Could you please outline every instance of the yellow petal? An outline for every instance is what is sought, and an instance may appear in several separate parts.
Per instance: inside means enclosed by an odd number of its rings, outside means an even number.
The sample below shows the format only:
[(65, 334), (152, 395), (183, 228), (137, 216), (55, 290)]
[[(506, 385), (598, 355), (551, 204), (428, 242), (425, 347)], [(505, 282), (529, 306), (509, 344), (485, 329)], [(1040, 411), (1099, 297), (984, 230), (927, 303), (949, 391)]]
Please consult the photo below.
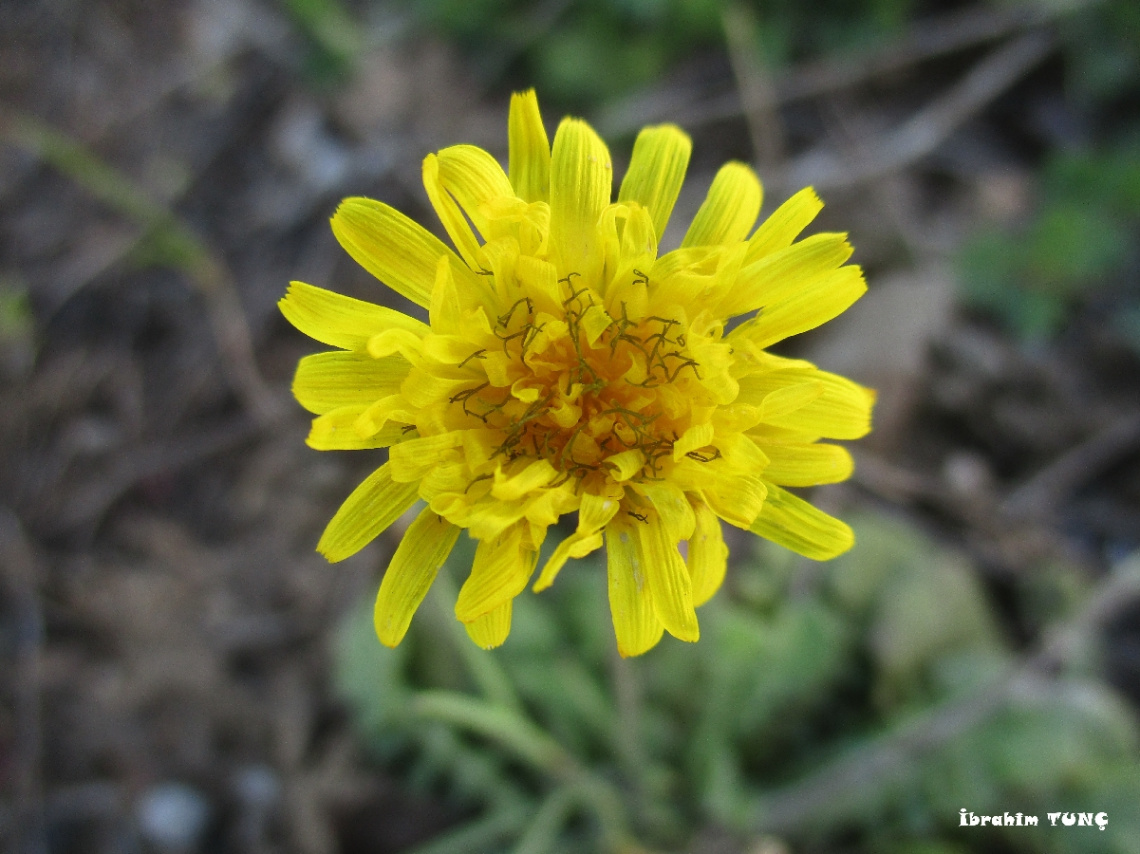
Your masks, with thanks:
[(525, 552), (521, 547), (521, 526), (516, 525), (493, 540), (479, 541), (470, 575), (460, 590), (455, 607), (455, 615), (461, 622), (468, 623), (486, 614), (512, 599), (524, 590), (535, 566), (537, 556), (532, 552)]
[(823, 204), (813, 189), (809, 187), (798, 192), (777, 208), (759, 227), (750, 239), (746, 263), (750, 263), (762, 257), (790, 246), (795, 239), (814, 219), (823, 208)]
[(691, 139), (673, 124), (642, 128), (635, 142), (629, 168), (620, 187), (618, 202), (637, 201), (650, 212), (658, 240), (664, 232), (683, 182), (692, 147)]
[(814, 379), (809, 379), (802, 382), (778, 388), (766, 394), (760, 402), (759, 418), (763, 421), (771, 421), (797, 412), (820, 398), (825, 390), (824, 383)]
[(438, 516), (429, 509), (424, 509), (409, 527), (395, 553), (384, 575), (375, 604), (374, 613), (374, 624), (378, 638), (385, 645), (394, 647), (403, 639), (412, 618), (456, 542), (460, 529)]
[(681, 248), (727, 244), (743, 240), (755, 224), (762, 203), (762, 187), (754, 171), (744, 163), (730, 162), (721, 167), (714, 179), (705, 200), (698, 211), (681, 244)]
[(429, 307), (438, 259), (444, 255), (451, 260), (458, 276), (474, 277), (445, 244), (417, 223), (389, 206), (368, 198), (346, 198), (339, 206), (331, 221), (334, 234), (345, 250), (363, 267), (391, 288), (422, 307)]
[(850, 454), (845, 448), (834, 445), (811, 443), (813, 444), (765, 445), (765, 451), (770, 461), (764, 473), (767, 480), (782, 486), (808, 486), (839, 482), (847, 479), (853, 471), (853, 462)]
[(863, 295), (868, 290), (859, 266), (846, 266), (821, 279), (816, 280), (793, 296), (781, 302), (765, 306), (762, 314), (753, 321), (744, 333), (758, 347), (767, 347), (786, 338), (817, 327), (839, 315)]
[(437, 265), (437, 273), (429, 307), (429, 317), (432, 332), (443, 335), (458, 335), (461, 331), (463, 308), (458, 290), (447, 259), (442, 257)]
[(487, 650), (496, 648), (504, 643), (510, 631), (513, 605), (513, 600), (508, 600), (497, 608), (470, 622), (463, 624), (470, 638), (481, 648)]
[(815, 299), (819, 299), (817, 282), (826, 279), (850, 257), (853, 251), (844, 234), (824, 233), (815, 235), (745, 266), (733, 280), (724, 279), (727, 288), (717, 309), (723, 316), (736, 316), (764, 307), (761, 317), (766, 318), (772, 310), (772, 306), (798, 299), (808, 290), (816, 293)]
[(285, 297), (278, 302), (279, 309), (289, 322), (303, 333), (325, 344), (347, 350), (363, 350), (371, 336), (388, 328), (403, 328), (421, 337), (431, 331), (425, 324), (400, 312), (300, 282), (294, 281), (290, 285)]
[(317, 546), (317, 551), (334, 563), (353, 555), (369, 543), (410, 507), (416, 501), (416, 485), (412, 483), (397, 483), (392, 480), (390, 466), (386, 464), (375, 471), (349, 495), (327, 526)]
[(550, 586), (565, 563), (570, 558), (581, 558), (602, 546), (601, 531), (620, 509), (620, 501), (611, 497), (587, 493), (582, 496), (579, 511), (578, 525), (576, 531), (562, 541), (547, 560), (533, 588), (535, 592), (540, 592)]
[(508, 158), (509, 178), (516, 195), (527, 202), (547, 201), (549, 197), (549, 181), (551, 154), (550, 144), (540, 115), (536, 93), (532, 90), (512, 95), (508, 124)]
[(763, 480), (756, 476), (738, 475), (726, 472), (717, 478), (716, 484), (704, 491), (705, 499), (720, 518), (738, 527), (747, 529), (755, 520), (764, 507), (767, 494), (767, 489)]
[(477, 257), (480, 242), (470, 228), (472, 223), (485, 240), (489, 235), (488, 219), (482, 207), (489, 201), (501, 197), (514, 198), (514, 190), (498, 162), (486, 151), (474, 145), (453, 145), (425, 158), (423, 168), (425, 189), (446, 230), (462, 256), (473, 269), (478, 267)]
[(724, 542), (721, 522), (712, 509), (702, 501), (693, 501), (693, 508), (696, 522), (694, 532), (689, 542), (687, 564), (692, 585), (694, 606), (698, 607), (708, 601), (721, 586), (726, 572), (728, 549)]
[[(838, 439), (858, 439), (870, 430), (875, 393), (840, 375), (808, 367), (742, 377), (738, 401), (742, 403), (763, 402), (765, 410), (773, 414), (764, 416), (766, 424), (811, 436)], [(789, 405), (775, 404), (767, 406), (768, 399), (778, 392), (780, 401)], [(800, 394), (800, 389), (808, 397), (791, 406), (791, 401)]]
[(372, 449), (388, 447), (401, 441), (416, 436), (406, 424), (388, 423), (377, 433), (369, 435), (362, 435), (355, 425), (367, 407), (360, 405), (337, 408), (313, 420), (306, 442), (310, 447), (319, 450), (349, 450)]
[(636, 448), (631, 448), (612, 455), (605, 459), (605, 465), (614, 467), (611, 477), (618, 483), (627, 481), (643, 469), (646, 463), (646, 456)]
[(434, 467), (448, 458), (447, 452), (462, 445), (463, 435), (461, 431), (451, 431), (443, 434), (415, 438), (392, 447), (389, 453), (389, 464), (394, 479), (403, 482), (415, 481), (423, 477)]
[(501, 470), (495, 472), (491, 494), (494, 498), (504, 501), (515, 501), (545, 486), (559, 476), (557, 471), (546, 459), (537, 459), (509, 475)]
[(675, 461), (679, 461), (687, 454), (707, 446), (712, 442), (714, 435), (714, 427), (712, 423), (707, 422), (702, 424), (692, 424), (673, 445), (673, 457)]
[(528, 510), (524, 502), (505, 502), (498, 500), (488, 500), (479, 502), (472, 506), (466, 522), (467, 527), (471, 536), (481, 541), (493, 539), (523, 518)]
[(667, 632), (683, 641), (694, 642), (699, 639), (699, 628), (694, 608), (692, 589), (688, 571), (679, 553), (676, 542), (669, 537), (665, 528), (652, 514), (647, 522), (638, 524), (638, 533), (640, 537), (648, 586), (656, 615)]
[(556, 254), (562, 275), (572, 272), (580, 274), (586, 282), (596, 281), (600, 266), (600, 254), (597, 250), (597, 224), (601, 213), (609, 202), (612, 189), (612, 164), (606, 146), (589, 125), (580, 120), (567, 118), (561, 122), (554, 140), (551, 167), (550, 191), (552, 248)]
[(299, 362), (292, 388), (295, 397), (304, 408), (316, 414), (323, 414), (344, 406), (367, 405), (396, 391), (410, 370), (409, 362), (398, 356), (391, 356), (376, 360), (367, 354), (348, 351), (329, 351), (306, 356)]
[(769, 484), (767, 498), (760, 514), (748, 530), (811, 559), (827, 560), (847, 551), (854, 543), (854, 535), (849, 526), (779, 487)]
[(634, 488), (648, 499), (657, 512), (661, 524), (665, 530), (667, 538), (673, 542), (688, 539), (692, 534), (695, 522), (692, 508), (684, 493), (676, 484), (665, 481), (647, 481), (638, 485)]
[(638, 533), (626, 515), (622, 514), (615, 517), (605, 528), (608, 586), (610, 607), (619, 653), (624, 657), (641, 655), (657, 644), (663, 633), (663, 626), (655, 613), (645, 574), (645, 561)]

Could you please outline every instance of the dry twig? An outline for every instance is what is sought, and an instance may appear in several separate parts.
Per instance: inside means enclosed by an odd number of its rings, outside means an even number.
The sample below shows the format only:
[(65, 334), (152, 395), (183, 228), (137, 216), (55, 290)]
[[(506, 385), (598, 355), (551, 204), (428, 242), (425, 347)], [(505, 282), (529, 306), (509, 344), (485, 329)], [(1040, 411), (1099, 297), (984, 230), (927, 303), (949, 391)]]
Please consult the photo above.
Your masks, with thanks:
[(1054, 48), (1054, 39), (1045, 32), (1031, 32), (996, 50), (981, 61), (959, 82), (941, 97), (918, 112), (898, 129), (865, 148), (875, 153), (861, 162), (849, 163), (832, 151), (809, 152), (796, 160), (774, 182), (785, 188), (811, 185), (817, 188), (849, 188), (897, 171), (931, 153), (959, 127), (1018, 81)]
[(1046, 516), (1082, 485), (1105, 471), (1110, 465), (1140, 448), (1140, 413), (1133, 413), (1121, 417), (1076, 446), (1068, 450), (1009, 494), (1002, 503), (1001, 508), (1006, 515), (1019, 518)]
[[(1049, 4), (1033, 3), (967, 9), (914, 23), (909, 30), (880, 49), (854, 56), (824, 59), (794, 67), (774, 80), (770, 95), (771, 103), (753, 104), (753, 108), (771, 108), (848, 89), (936, 58), (1039, 27), (1062, 16), (1096, 4), (1101, 0), (1068, 0)], [(678, 86), (671, 84), (665, 88), (618, 103), (599, 118), (598, 125), (611, 135), (628, 134), (643, 125), (668, 118), (690, 130), (742, 115), (748, 107), (737, 90), (717, 96), (697, 88), (678, 96)]]
[(0, 124), (0, 139), (6, 138), (70, 177), (94, 196), (121, 214), (141, 229), (138, 239), (130, 246), (132, 250), (148, 239), (170, 265), (184, 271), (203, 298), (216, 339), (223, 367), (237, 393), (258, 421), (271, 422), (280, 408), (279, 401), (265, 383), (256, 364), (251, 334), (230, 272), (224, 261), (207, 247), (171, 210), (156, 201), (127, 177), (101, 161), (75, 141), (27, 116), (17, 116)]

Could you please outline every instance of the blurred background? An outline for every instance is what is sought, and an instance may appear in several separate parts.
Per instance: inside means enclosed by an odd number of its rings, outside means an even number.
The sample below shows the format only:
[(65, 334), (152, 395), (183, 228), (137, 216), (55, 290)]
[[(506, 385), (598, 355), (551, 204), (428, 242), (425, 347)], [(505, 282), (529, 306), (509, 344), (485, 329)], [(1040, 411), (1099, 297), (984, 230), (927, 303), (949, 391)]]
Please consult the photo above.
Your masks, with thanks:
[[(0, 849), (27, 854), (254, 852), (301, 854), (654, 851), (700, 854), (1140, 852), (1140, 5), (1133, 0), (739, 0), (101, 0), (0, 0)], [(818, 228), (849, 231), (871, 290), (847, 315), (780, 348), (879, 389), (875, 433), (855, 445), (857, 475), (812, 497), (857, 528), (857, 548), (825, 565), (734, 535), (727, 586), (701, 613), (702, 641), (690, 646), (668, 638), (643, 659), (616, 658), (601, 561), (579, 560), (548, 593), (520, 597), (509, 642), (492, 655), (477, 651), (448, 613), (472, 552), (465, 538), (398, 651), (378, 646), (369, 605), (400, 530), (334, 568), (312, 550), (326, 520), (385, 452), (317, 453), (304, 446), (308, 420), (288, 391), (296, 359), (318, 347), (285, 323), (274, 307), (292, 278), (406, 309), (338, 248), (327, 221), (340, 197), (370, 194), (437, 229), (418, 177), (425, 153), (456, 142), (477, 143), (505, 159), (509, 91), (536, 86), (550, 131), (566, 112), (586, 116), (609, 142), (619, 176), (639, 126), (671, 120), (694, 135), (694, 160), (673, 223), (682, 230), (724, 160), (752, 161), (765, 181), (765, 213), (807, 184), (828, 202)], [(1039, 827), (960, 827), (960, 812), (1039, 816)], [(1049, 825), (1048, 812), (1106, 813), (1108, 827)]]

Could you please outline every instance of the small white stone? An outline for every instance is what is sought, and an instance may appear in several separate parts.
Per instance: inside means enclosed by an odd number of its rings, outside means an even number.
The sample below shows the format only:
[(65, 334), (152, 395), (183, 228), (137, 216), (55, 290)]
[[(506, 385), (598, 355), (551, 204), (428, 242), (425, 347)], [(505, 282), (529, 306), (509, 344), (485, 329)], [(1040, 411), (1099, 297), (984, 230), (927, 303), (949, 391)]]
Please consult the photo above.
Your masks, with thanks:
[(211, 807), (205, 796), (191, 785), (177, 782), (164, 782), (151, 787), (140, 799), (136, 806), (136, 816), (141, 834), (147, 841), (164, 850), (171, 851), (189, 851), (195, 848), (204, 832), (210, 819)]

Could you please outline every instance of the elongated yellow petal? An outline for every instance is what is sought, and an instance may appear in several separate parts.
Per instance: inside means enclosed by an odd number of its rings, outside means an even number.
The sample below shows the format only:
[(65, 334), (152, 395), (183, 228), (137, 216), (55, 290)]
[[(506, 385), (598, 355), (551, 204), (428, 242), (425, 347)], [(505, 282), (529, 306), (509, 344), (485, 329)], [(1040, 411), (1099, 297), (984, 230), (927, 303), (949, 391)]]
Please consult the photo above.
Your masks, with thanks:
[(812, 443), (814, 444), (766, 445), (765, 450), (770, 460), (764, 474), (766, 479), (781, 486), (808, 486), (840, 482), (849, 478), (853, 470), (853, 462), (850, 454), (845, 448), (834, 445)]
[(586, 282), (596, 280), (601, 255), (597, 250), (597, 225), (600, 214), (609, 202), (612, 189), (612, 165), (607, 147), (588, 124), (582, 121), (568, 118), (563, 120), (557, 131), (553, 146), (550, 182), (551, 238), (561, 274), (573, 272), (581, 275)]
[(762, 510), (767, 494), (767, 489), (763, 480), (759, 477), (725, 472), (718, 477), (714, 486), (706, 489), (704, 493), (706, 500), (719, 517), (737, 527), (748, 529)]
[(658, 240), (663, 234), (682, 186), (689, 160), (692, 144), (689, 136), (673, 125), (662, 125), (641, 130), (635, 142), (629, 168), (620, 187), (618, 202), (636, 201), (650, 212)]
[(480, 243), (471, 228), (472, 223), (485, 240), (489, 235), (488, 220), (483, 206), (492, 200), (502, 197), (514, 198), (514, 190), (498, 162), (486, 151), (474, 145), (454, 145), (426, 158), (423, 165), (424, 184), (431, 202), (449, 235), (464, 259), (471, 268), (478, 269), (478, 251)]
[(814, 219), (823, 208), (823, 204), (813, 189), (809, 187), (798, 192), (777, 208), (757, 229), (750, 241), (745, 263), (750, 263), (762, 257), (790, 246), (795, 239)]
[(288, 321), (303, 333), (325, 344), (347, 350), (364, 350), (370, 336), (389, 328), (403, 328), (422, 337), (430, 330), (427, 325), (400, 312), (300, 282), (294, 281), (290, 285), (286, 295), (277, 305)]
[(811, 290), (816, 282), (837, 269), (850, 257), (853, 251), (844, 234), (823, 233), (812, 236), (744, 267), (730, 284), (717, 309), (724, 316), (737, 316), (765, 306), (763, 316), (767, 317), (771, 306), (797, 299), (806, 291)]
[(411, 366), (399, 355), (376, 359), (366, 354), (349, 351), (329, 351), (304, 357), (299, 363), (292, 387), (293, 393), (301, 405), (314, 414), (323, 414), (345, 406), (367, 405), (398, 390)]
[(463, 434), (459, 431), (451, 431), (446, 433), (411, 439), (393, 447), (389, 453), (392, 478), (402, 482), (415, 481), (425, 476), (428, 471), (445, 460), (448, 456), (447, 452), (462, 445)]
[(795, 397), (802, 388), (810, 396), (801, 401), (801, 405), (785, 407), (773, 406), (768, 409), (774, 414), (766, 417), (766, 424), (817, 437), (840, 439), (857, 439), (870, 430), (871, 412), (875, 399), (875, 393), (837, 374), (810, 368), (774, 372), (746, 377), (741, 380), (739, 400), (743, 403), (765, 403), (772, 394), (780, 394), (783, 399)]
[(565, 563), (570, 558), (581, 558), (602, 546), (601, 531), (620, 509), (620, 503), (617, 499), (601, 495), (587, 493), (582, 496), (579, 511), (579, 519), (576, 531), (562, 541), (547, 560), (534, 587), (534, 592), (540, 592), (550, 586)]
[(606, 526), (605, 533), (609, 601), (619, 654), (624, 657), (640, 655), (655, 646), (663, 635), (664, 628), (656, 614), (647, 584), (644, 556), (639, 535), (628, 517), (620, 513)]
[(694, 642), (699, 639), (699, 628), (694, 608), (691, 582), (687, 568), (678, 551), (677, 542), (670, 538), (665, 527), (654, 514), (648, 517), (647, 521), (638, 525), (646, 575), (655, 613), (667, 632), (683, 641)]
[(648, 481), (637, 486), (637, 490), (647, 497), (657, 512), (661, 524), (664, 528), (668, 539), (674, 542), (688, 539), (692, 534), (695, 522), (692, 508), (684, 493), (676, 484), (665, 481)]
[(468, 624), (512, 599), (524, 590), (535, 567), (537, 555), (524, 550), (521, 545), (522, 526), (517, 525), (493, 540), (480, 541), (477, 546), (471, 573), (460, 590), (455, 607), (456, 618)]
[(798, 412), (821, 397), (825, 390), (824, 384), (816, 379), (807, 379), (802, 382), (780, 387), (766, 394), (760, 402), (759, 416), (762, 421), (771, 421)]
[(815, 561), (830, 559), (850, 549), (854, 542), (854, 534), (848, 525), (816, 508), (812, 505), (775, 485), (769, 483), (767, 498), (760, 514), (750, 527), (751, 531)]
[(438, 516), (428, 508), (422, 511), (408, 528), (383, 577), (374, 608), (374, 624), (379, 641), (393, 648), (402, 640), (416, 611), (455, 544), (460, 529)]
[(761, 207), (763, 193), (761, 183), (753, 170), (743, 163), (731, 162), (721, 167), (714, 179), (706, 197), (681, 243), (681, 248), (729, 244), (743, 240), (755, 224)]
[(391, 288), (422, 307), (428, 308), (436, 274), (436, 264), (442, 255), (452, 259), (456, 268), (462, 266), (451, 250), (437, 238), (417, 223), (384, 203), (367, 198), (355, 197), (346, 199), (340, 204), (331, 221), (333, 233), (344, 249), (363, 267)]
[(510, 182), (517, 196), (527, 202), (548, 201), (549, 195), (551, 148), (540, 114), (536, 95), (533, 89), (523, 93), (512, 94), (508, 124), (508, 165)]
[(389, 465), (385, 464), (375, 471), (349, 495), (327, 526), (317, 546), (317, 551), (334, 563), (353, 555), (369, 543), (410, 507), (416, 501), (416, 485), (411, 483), (397, 483), (392, 480)]
[(493, 480), (492, 495), (499, 500), (514, 501), (522, 498), (548, 484), (558, 476), (558, 472), (547, 460), (538, 459), (509, 475), (500, 470), (496, 472)]
[(377, 433), (363, 436), (355, 425), (368, 407), (360, 405), (337, 408), (314, 419), (306, 443), (315, 450), (356, 450), (388, 447), (401, 441), (416, 436), (410, 430), (408, 425), (391, 422), (387, 424)]
[(508, 600), (501, 605), (471, 622), (464, 623), (464, 627), (472, 641), (483, 649), (488, 650), (502, 646), (509, 634), (511, 624), (513, 601)]
[(721, 586), (726, 572), (728, 550), (724, 540), (720, 521), (712, 509), (702, 501), (696, 500), (693, 504), (696, 525), (688, 546), (687, 565), (692, 585), (694, 606), (698, 607), (708, 601)]
[(678, 461), (687, 454), (707, 446), (712, 442), (714, 434), (714, 427), (712, 423), (707, 422), (700, 424), (692, 424), (673, 445), (673, 458)]
[(837, 316), (848, 308), (866, 292), (867, 288), (861, 269), (857, 266), (845, 266), (826, 276), (805, 284), (801, 290), (783, 301), (765, 306), (762, 314), (749, 324), (747, 330), (741, 330), (757, 347), (767, 347), (786, 338), (817, 327)]

